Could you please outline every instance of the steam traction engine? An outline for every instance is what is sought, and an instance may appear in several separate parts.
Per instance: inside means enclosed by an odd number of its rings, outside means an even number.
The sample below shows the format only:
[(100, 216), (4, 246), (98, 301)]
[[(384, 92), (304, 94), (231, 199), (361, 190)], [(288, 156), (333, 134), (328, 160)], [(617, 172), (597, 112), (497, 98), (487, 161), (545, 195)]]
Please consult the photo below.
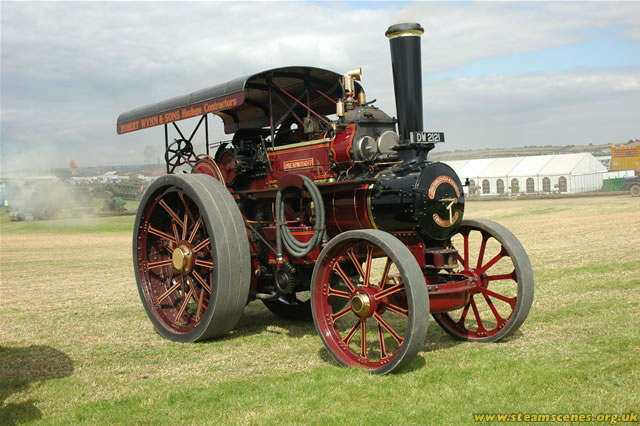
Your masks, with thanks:
[[(428, 152), (445, 139), (443, 133), (423, 131), (420, 47), (421, 25), (410, 23), (391, 26), (385, 34), (390, 40), (398, 120), (392, 118), (366, 100), (359, 68), (342, 75), (322, 69), (296, 66), (269, 70), (121, 114), (117, 124), (119, 134), (158, 125), (164, 125), (167, 175), (156, 180), (145, 192), (136, 218), (133, 242), (133, 258), (139, 293), (148, 315), (158, 332), (172, 341), (191, 342), (223, 336), (237, 324), (246, 303), (259, 298), (278, 317), (296, 320), (312, 319), (327, 350), (342, 366), (359, 366), (376, 373), (387, 373), (405, 367), (423, 346), (430, 313), (443, 329), (456, 339), (493, 342), (513, 334), (527, 317), (533, 298), (533, 274), (528, 256), (516, 238), (505, 227), (487, 220), (463, 220), (464, 204), (463, 185), (453, 169), (443, 163), (428, 161)], [(208, 114), (215, 114), (223, 120), (225, 133), (234, 135), (228, 142), (208, 143)], [(207, 153), (195, 155), (191, 141), (199, 129), (204, 132)], [(190, 117), (201, 117), (188, 138), (175, 123)]]

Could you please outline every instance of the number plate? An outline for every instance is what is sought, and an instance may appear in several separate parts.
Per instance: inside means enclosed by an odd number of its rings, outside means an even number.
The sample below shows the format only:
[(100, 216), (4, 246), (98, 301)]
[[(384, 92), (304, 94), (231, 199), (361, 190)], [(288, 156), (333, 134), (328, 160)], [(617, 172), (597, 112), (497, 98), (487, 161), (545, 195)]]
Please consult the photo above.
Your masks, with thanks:
[(411, 143), (436, 143), (445, 142), (444, 133), (442, 132), (426, 132), (410, 132)]

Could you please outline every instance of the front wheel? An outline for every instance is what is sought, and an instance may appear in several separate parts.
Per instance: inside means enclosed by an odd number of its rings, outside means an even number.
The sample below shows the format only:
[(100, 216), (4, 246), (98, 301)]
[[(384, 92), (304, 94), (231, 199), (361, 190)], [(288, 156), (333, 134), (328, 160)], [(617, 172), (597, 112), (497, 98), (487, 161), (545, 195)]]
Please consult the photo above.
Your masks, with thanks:
[[(319, 256), (312, 276), (311, 301), (314, 323), (326, 349), (340, 365), (347, 367), (360, 367), (376, 374), (384, 374), (400, 369), (413, 360), (423, 345), (427, 330), (429, 312), (428, 295), (424, 277), (417, 262), (407, 247), (399, 240), (390, 234), (375, 230), (346, 231), (332, 239)], [(357, 271), (355, 279), (345, 269), (344, 261)], [(341, 301), (344, 308), (336, 308), (335, 300)]]
[(640, 185), (636, 184), (630, 187), (630, 194), (634, 197), (640, 197)]
[(529, 257), (519, 241), (513, 234), (500, 224), (486, 219), (463, 220), (456, 236), (452, 237), (452, 243), (459, 253), (460, 270), (455, 273), (469, 277), (477, 286), (471, 290), (469, 299), (464, 307), (456, 311), (434, 314), (434, 319), (450, 335), (461, 340), (487, 342), (495, 342), (513, 334), (522, 324), (528, 315), (533, 302), (534, 292), (534, 277)]

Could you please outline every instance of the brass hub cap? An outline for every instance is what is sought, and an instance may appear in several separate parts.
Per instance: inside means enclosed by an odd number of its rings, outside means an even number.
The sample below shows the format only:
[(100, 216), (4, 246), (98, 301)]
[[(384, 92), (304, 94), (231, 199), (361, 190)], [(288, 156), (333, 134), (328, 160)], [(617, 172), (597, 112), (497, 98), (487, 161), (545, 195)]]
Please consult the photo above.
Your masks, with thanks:
[(368, 295), (364, 293), (358, 293), (352, 297), (351, 302), (351, 308), (355, 314), (361, 317), (365, 316), (369, 313), (371, 305), (370, 299)]
[(172, 261), (173, 265), (178, 271), (186, 273), (190, 272), (192, 265), (193, 256), (191, 251), (188, 247), (184, 245), (179, 245), (173, 252), (172, 257)]

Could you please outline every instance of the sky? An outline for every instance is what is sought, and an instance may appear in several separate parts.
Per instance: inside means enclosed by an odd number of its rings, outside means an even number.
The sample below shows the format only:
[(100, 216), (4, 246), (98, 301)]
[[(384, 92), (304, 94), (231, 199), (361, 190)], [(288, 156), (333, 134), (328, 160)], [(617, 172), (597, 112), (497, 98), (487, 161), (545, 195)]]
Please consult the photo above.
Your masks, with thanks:
[[(5, 171), (27, 168), (67, 167), (72, 158), (80, 167), (157, 162), (163, 154), (164, 134), (162, 126), (118, 136), (115, 122), (120, 113), (264, 70), (289, 65), (317, 66), (341, 73), (362, 66), (362, 82), (369, 100), (377, 98), (376, 106), (395, 116), (389, 45), (384, 33), (390, 24), (418, 21), (426, 30), (421, 40), (425, 131), (445, 131), (446, 143), (437, 150), (448, 150), (622, 142), (640, 137), (640, 2), (333, 2), (311, 1), (283, 2), (0, 2), (1, 39), (0, 64), (0, 170)], [(217, 116), (210, 117), (210, 141), (228, 139)], [(196, 138), (196, 150), (204, 151), (203, 137)], [(187, 131), (195, 125), (192, 119), (180, 123)]]

